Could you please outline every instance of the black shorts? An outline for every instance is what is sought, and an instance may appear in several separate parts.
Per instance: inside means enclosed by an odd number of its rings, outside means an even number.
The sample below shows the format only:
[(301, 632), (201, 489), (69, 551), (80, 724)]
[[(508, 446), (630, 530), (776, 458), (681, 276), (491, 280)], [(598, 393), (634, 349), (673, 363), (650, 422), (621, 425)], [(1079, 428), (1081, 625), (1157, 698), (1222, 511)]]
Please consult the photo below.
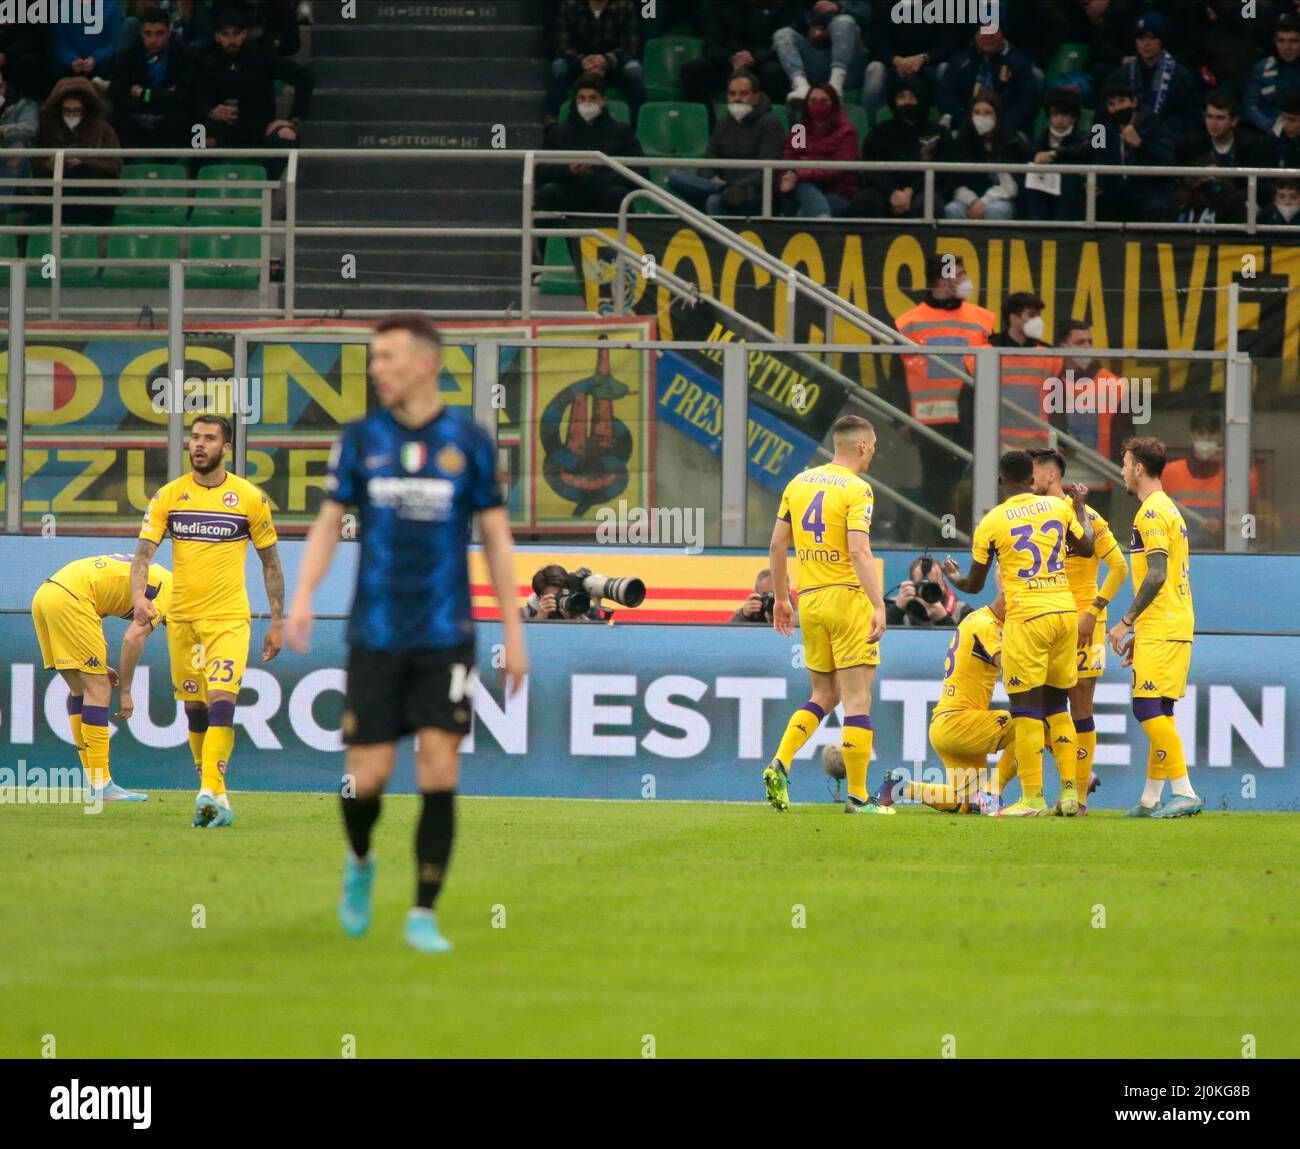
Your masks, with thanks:
[(473, 645), (446, 649), (376, 650), (354, 647), (350, 649), (347, 670), (347, 687), (342, 729), (345, 744), (364, 745), (394, 742), (425, 726), (466, 735), (471, 727), (475, 653)]

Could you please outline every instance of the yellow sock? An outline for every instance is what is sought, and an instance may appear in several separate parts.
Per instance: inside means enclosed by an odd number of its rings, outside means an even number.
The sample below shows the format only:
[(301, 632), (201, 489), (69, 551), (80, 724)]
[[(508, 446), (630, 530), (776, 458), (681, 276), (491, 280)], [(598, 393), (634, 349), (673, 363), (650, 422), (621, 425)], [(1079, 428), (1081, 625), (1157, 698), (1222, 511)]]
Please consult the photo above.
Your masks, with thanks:
[(1046, 716), (1047, 736), (1057, 768), (1062, 789), (1075, 784), (1077, 761), (1074, 723), (1065, 709)]
[(200, 732), (196, 732), (191, 730), (188, 736), (189, 745), (191, 750), (193, 761), (196, 767), (201, 769), (203, 757), (203, 748), (205, 735), (206, 731)]
[(106, 785), (111, 779), (109, 768), (109, 743), (107, 707), (83, 706), (81, 721), (81, 731), (85, 746), (87, 776), (91, 785), (97, 788)]
[(844, 759), (848, 794), (864, 802), (867, 800), (867, 776), (874, 734), (870, 717), (866, 715), (846, 716), (843, 727), (841, 747)]
[(1042, 754), (1045, 743), (1044, 726), (1040, 711), (1024, 708), (1028, 713), (1017, 714), (1013, 708), (1014, 744), (1017, 767), (1025, 799), (1042, 798)]
[(1094, 719), (1091, 717), (1075, 720), (1076, 752), (1076, 765), (1075, 776), (1079, 801), (1086, 803), (1093, 766), (1097, 738)]
[(234, 703), (226, 701), (216, 701), (208, 706), (208, 728), (203, 739), (201, 766), (201, 788), (210, 791), (216, 796), (226, 793), (226, 771), (232, 754), (235, 737), (233, 725)]
[(1159, 715), (1141, 723), (1150, 741), (1148, 777), (1160, 777), (1150, 769), (1152, 764), (1163, 771), (1163, 776), (1171, 782), (1186, 776), (1188, 772), (1180, 737), (1174, 720), (1171, 716)]
[(825, 715), (823, 709), (814, 702), (808, 701), (791, 716), (778, 748), (776, 756), (789, 772), (792, 765), (794, 755), (805, 744), (815, 731)]
[[(77, 702), (78, 708), (75, 713), (69, 712), (69, 718), (74, 745), (77, 751), (83, 770), (89, 779), (89, 765), (84, 742), (82, 713), (80, 707), (80, 698)], [(71, 706), (71, 696), (68, 704)]]
[(964, 810), (987, 776), (988, 771), (961, 767), (947, 767), (948, 779), (945, 783), (922, 783), (913, 781), (906, 783), (905, 794), (910, 800), (919, 802), (937, 810), (948, 812)]
[(996, 793), (1000, 795), (1004, 793), (1011, 780), (1017, 776), (1016, 748), (1014, 740), (1003, 749), (997, 765)]

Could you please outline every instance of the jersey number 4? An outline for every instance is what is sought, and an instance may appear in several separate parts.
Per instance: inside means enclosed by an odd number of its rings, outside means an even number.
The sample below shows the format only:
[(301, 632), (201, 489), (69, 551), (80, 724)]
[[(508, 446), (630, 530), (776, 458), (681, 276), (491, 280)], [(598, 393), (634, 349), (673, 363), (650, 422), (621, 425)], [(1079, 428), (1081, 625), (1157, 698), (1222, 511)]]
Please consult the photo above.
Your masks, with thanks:
[(813, 534), (815, 542), (819, 543), (823, 542), (825, 524), (822, 514), (822, 510), (825, 491), (818, 491), (808, 506), (801, 520), (801, 525), (804, 530)]

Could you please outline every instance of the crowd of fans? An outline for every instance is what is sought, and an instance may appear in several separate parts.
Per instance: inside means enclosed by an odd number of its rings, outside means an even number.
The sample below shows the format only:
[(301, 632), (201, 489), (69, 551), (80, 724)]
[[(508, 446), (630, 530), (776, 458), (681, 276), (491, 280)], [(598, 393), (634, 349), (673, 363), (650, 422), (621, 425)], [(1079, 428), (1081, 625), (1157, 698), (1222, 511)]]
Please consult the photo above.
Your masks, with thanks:
[[(1300, 163), (1300, 0), (999, 0), (997, 28), (896, 22), (893, 0), (705, 0), (700, 5), (658, 0), (655, 21), (644, 20), (634, 0), (556, 0), (547, 6), (552, 78), (546, 101), (547, 147), (572, 149), (619, 143), (618, 155), (641, 155), (634, 130), (646, 91), (640, 58), (647, 38), (689, 26), (703, 48), (677, 75), (683, 100), (704, 104), (710, 127), (706, 158), (791, 160), (791, 168), (778, 172), (773, 202), (787, 216), (911, 217), (923, 214), (923, 175), (880, 167), (859, 172), (818, 167), (827, 160), (1041, 165), (1033, 175), (1002, 172), (943, 175), (937, 183), (935, 212), (948, 219), (1080, 220), (1085, 214), (1085, 177), (1053, 170), (1060, 164), (1087, 164), (1099, 170), (1097, 213), (1100, 220), (1237, 224), (1247, 220), (1246, 180), (1215, 176), (1157, 177), (1128, 174), (1136, 166), (1296, 168)], [(759, 172), (706, 168), (674, 171), (669, 189), (712, 214), (751, 214), (759, 205)], [(563, 171), (541, 198), (552, 209), (604, 210), (628, 189), (607, 171)], [(1259, 223), (1296, 223), (1300, 186), (1286, 178), (1258, 183)], [(615, 84), (627, 105), (627, 122), (612, 130), (606, 93)]]
[[(311, 71), (293, 59), (300, 47), (299, 21), (309, 15), (296, 0), (242, 0), (241, 4), (206, 0), (156, 0), (141, 3), (104, 0), (99, 28), (83, 24), (0, 23), (0, 196), (15, 192), (9, 179), (50, 176), (54, 159), (3, 158), (3, 150), (14, 148), (194, 148), (196, 126), (203, 126), (205, 147), (287, 147), (299, 144), (301, 121), (307, 117), (314, 83)], [(121, 158), (66, 157), (64, 178), (116, 178), (121, 172)], [(69, 222), (104, 223), (113, 211), (93, 205), (68, 205), (64, 216)], [(294, 90), (288, 117), (277, 116), (277, 81)], [(31, 209), (35, 216), (49, 213), (47, 207)], [(16, 206), (0, 204), (0, 213)]]

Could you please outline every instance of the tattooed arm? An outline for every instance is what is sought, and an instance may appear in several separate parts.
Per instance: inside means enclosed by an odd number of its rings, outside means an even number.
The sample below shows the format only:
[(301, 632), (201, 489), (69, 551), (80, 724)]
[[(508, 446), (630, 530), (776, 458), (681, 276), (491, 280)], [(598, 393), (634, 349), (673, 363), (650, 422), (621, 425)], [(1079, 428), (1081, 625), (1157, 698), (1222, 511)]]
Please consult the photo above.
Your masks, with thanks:
[(285, 588), (284, 575), (276, 543), (256, 551), (263, 565), (264, 583), (271, 610), (271, 623), (264, 641), (261, 660), (267, 662), (275, 658), (283, 646), (284, 632), (284, 610)]
[(1167, 578), (1167, 554), (1159, 551), (1148, 554), (1148, 566), (1145, 576), (1129, 609), (1111, 629), (1109, 634), (1111, 647), (1118, 654), (1124, 654), (1125, 641), (1132, 632), (1137, 617), (1155, 600)]
[(135, 621), (147, 627), (156, 614), (156, 609), (146, 596), (149, 566), (158, 547), (157, 543), (147, 539), (140, 539), (133, 557), (130, 575), (130, 585), (135, 614)]

